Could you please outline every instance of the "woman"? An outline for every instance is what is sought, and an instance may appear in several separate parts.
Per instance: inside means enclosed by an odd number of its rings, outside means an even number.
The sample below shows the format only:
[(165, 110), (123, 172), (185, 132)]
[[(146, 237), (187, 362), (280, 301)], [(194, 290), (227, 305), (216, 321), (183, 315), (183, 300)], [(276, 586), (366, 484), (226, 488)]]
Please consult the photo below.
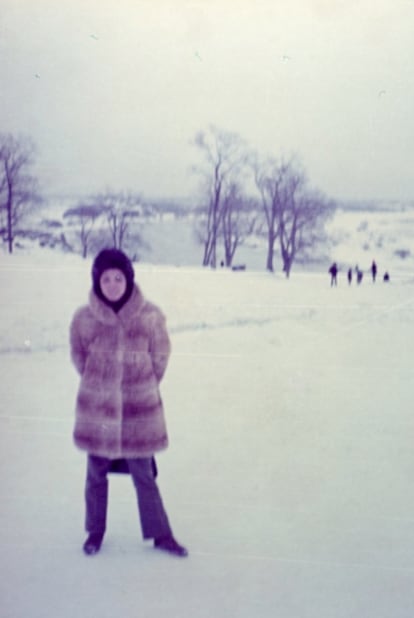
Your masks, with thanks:
[(96, 256), (92, 270), (93, 286), (89, 296), (89, 304), (78, 309), (73, 318), (70, 330), (71, 352), (72, 360), (81, 377), (77, 400), (74, 439), (76, 445), (88, 453), (85, 494), (86, 504), (86, 528), (88, 535), (83, 547), (85, 553), (89, 555), (99, 552), (105, 534), (108, 493), (107, 475), (116, 460), (125, 459), (135, 486), (142, 530), (144, 539), (154, 539), (154, 546), (177, 556), (185, 556), (189, 553), (174, 538), (155, 478), (153, 454), (166, 448), (168, 443), (163, 406), (160, 395), (159, 384), (165, 372), (170, 352), (170, 343), (163, 314), (158, 307), (147, 301), (135, 283), (132, 263), (124, 253), (116, 249), (104, 249)]

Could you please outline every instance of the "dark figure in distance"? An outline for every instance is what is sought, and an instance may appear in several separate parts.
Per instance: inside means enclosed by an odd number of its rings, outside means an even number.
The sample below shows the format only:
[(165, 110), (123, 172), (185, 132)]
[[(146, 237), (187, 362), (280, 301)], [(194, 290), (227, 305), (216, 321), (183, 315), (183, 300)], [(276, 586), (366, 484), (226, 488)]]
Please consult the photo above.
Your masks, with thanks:
[(349, 268), (348, 271), (347, 276), (349, 285), (350, 284), (352, 283), (352, 268)]
[(336, 287), (337, 283), (337, 278), (338, 268), (336, 262), (334, 262), (330, 267), (328, 272), (331, 276), (331, 286), (335, 285)]
[(377, 266), (375, 261), (373, 261), (371, 267), (372, 278), (374, 283), (375, 283), (377, 272)]

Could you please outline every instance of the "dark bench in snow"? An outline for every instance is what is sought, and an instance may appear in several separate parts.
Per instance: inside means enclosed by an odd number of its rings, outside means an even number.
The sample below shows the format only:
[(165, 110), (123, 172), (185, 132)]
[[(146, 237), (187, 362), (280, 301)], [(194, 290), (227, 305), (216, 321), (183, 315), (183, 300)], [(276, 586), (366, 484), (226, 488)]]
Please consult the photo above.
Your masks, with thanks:
[(246, 265), (244, 264), (239, 264), (241, 265), (236, 265), (232, 266), (232, 271), (242, 271), (246, 270)]

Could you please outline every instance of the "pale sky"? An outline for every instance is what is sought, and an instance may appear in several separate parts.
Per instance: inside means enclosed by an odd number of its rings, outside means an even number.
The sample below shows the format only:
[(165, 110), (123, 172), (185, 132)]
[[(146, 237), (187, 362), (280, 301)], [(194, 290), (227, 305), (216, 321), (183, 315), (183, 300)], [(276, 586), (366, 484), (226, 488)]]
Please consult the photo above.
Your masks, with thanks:
[(212, 124), (239, 134), (262, 155), (299, 155), (306, 170), (311, 184), (335, 199), (414, 199), (414, 0), (61, 0), (0, 0), (0, 131), (29, 134), (38, 146), (37, 173), (46, 192), (91, 193), (109, 188), (137, 191), (148, 197), (187, 196), (194, 190), (195, 180), (190, 168), (200, 157), (190, 142), (196, 133)]

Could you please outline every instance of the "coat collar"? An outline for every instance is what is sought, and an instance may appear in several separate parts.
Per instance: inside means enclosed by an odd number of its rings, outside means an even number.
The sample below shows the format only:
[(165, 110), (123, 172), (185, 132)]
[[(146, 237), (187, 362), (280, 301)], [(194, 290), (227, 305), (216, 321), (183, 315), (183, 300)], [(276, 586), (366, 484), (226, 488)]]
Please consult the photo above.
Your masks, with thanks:
[(141, 311), (145, 303), (145, 299), (141, 291), (138, 286), (134, 284), (132, 293), (130, 297), (123, 307), (116, 313), (98, 297), (92, 289), (89, 295), (89, 306), (95, 318), (102, 323), (110, 325), (115, 325), (121, 321), (121, 323), (126, 323), (134, 316)]

